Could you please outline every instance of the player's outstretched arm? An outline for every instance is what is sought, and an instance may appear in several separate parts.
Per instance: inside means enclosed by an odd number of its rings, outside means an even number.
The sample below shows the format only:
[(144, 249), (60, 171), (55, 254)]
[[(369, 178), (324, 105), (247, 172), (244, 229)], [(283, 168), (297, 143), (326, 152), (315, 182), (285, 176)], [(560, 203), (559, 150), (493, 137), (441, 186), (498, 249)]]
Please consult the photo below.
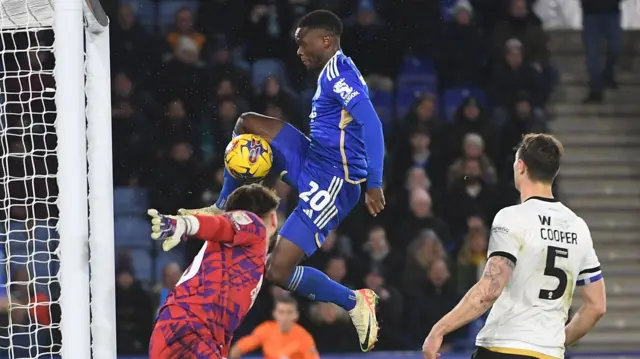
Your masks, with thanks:
[(211, 241), (230, 242), (234, 241), (235, 233), (233, 222), (227, 217), (222, 215), (215, 216), (209, 215), (199, 215), (173, 216), (160, 214), (156, 209), (149, 209), (148, 214), (151, 218), (152, 229), (151, 238), (155, 240), (163, 241), (162, 247), (164, 251), (169, 251), (190, 236), (204, 240)]
[(251, 352), (261, 347), (264, 341), (266, 332), (266, 323), (263, 323), (257, 327), (256, 327), (252, 333), (238, 340), (231, 348), (229, 352), (229, 359), (239, 359), (243, 355)]
[(437, 352), (440, 348), (444, 336), (452, 332), (483, 315), (494, 303), (500, 295), (508, 282), (515, 267), (515, 264), (512, 259), (499, 255), (495, 255), (490, 257), (485, 267), (483, 275), (479, 281), (469, 290), (457, 306), (434, 325), (423, 346), (424, 358), (433, 359), (437, 358)]
[(588, 333), (595, 325), (598, 321), (606, 312), (606, 294), (604, 280), (599, 278), (599, 280), (578, 287), (578, 292), (582, 300), (582, 305), (565, 328), (565, 346), (572, 345)]

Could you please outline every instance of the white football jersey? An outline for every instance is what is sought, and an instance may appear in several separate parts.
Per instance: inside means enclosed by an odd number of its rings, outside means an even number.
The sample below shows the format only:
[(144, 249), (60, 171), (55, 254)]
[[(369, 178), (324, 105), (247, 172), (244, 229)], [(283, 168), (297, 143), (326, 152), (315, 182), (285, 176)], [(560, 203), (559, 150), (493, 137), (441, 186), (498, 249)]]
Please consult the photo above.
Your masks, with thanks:
[(599, 261), (594, 250), (591, 236), (587, 224), (571, 210), (558, 201), (546, 198), (533, 197), (522, 203), (502, 209), (496, 216), (492, 226), (488, 252), (489, 257), (499, 255), (513, 260), (516, 264), (509, 282), (493, 306), (485, 325), (477, 336), (476, 345), (498, 352), (525, 355), (543, 359), (552, 358), (564, 358), (565, 326), (575, 287), (602, 279)]

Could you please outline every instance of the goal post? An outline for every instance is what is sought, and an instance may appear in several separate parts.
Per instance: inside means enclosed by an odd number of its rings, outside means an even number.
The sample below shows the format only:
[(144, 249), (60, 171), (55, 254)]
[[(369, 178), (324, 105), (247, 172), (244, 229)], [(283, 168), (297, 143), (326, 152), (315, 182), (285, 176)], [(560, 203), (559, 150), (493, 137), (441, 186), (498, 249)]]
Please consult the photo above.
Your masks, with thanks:
[(8, 311), (8, 324), (0, 324), (0, 357), (21, 358), (60, 355), (64, 358), (116, 358), (114, 250), (109, 40), (108, 20), (98, 0), (0, 0), (0, 33), (2, 37), (0, 72), (0, 237), (5, 259), (1, 276), (6, 278), (5, 292)]

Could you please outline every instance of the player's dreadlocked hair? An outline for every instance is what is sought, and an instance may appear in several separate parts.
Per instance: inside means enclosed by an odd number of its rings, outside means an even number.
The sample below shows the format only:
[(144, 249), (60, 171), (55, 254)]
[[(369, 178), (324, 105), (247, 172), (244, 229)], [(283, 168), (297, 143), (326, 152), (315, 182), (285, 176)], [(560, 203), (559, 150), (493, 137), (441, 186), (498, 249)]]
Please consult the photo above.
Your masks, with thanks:
[(298, 25), (299, 28), (322, 29), (331, 32), (335, 36), (340, 36), (343, 30), (343, 26), (342, 22), (338, 16), (332, 12), (327, 10), (315, 10), (305, 15), (299, 20)]
[(562, 143), (552, 135), (540, 133), (532, 133), (524, 135), (520, 143), (516, 148), (518, 158), (524, 162), (527, 168), (530, 179), (536, 181), (547, 183), (552, 183), (556, 176), (559, 170), (561, 158), (564, 152)]
[(280, 199), (272, 190), (259, 184), (250, 184), (241, 186), (231, 193), (227, 200), (225, 208), (226, 211), (241, 210), (245, 210), (251, 212), (264, 219), (265, 219), (270, 212), (278, 207)]

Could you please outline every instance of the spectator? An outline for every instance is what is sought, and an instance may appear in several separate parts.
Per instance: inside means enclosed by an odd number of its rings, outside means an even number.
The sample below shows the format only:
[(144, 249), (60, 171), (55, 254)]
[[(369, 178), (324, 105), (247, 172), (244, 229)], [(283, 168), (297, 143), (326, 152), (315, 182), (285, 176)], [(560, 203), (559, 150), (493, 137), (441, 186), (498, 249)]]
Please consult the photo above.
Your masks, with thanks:
[(189, 115), (186, 107), (184, 103), (181, 99), (176, 98), (168, 102), (166, 106), (166, 110), (164, 120), (159, 125), (157, 131), (158, 135), (156, 139), (156, 144), (161, 146), (182, 139), (188, 139), (190, 143), (199, 148), (200, 138), (199, 139), (200, 132), (197, 125), (194, 124)]
[(490, 92), (493, 102), (496, 107), (494, 117), (495, 126), (500, 130), (505, 122), (508, 115), (508, 109), (515, 103), (519, 96), (524, 94), (528, 95), (538, 117), (542, 117), (544, 113), (542, 108), (545, 96), (543, 92), (542, 79), (540, 74), (530, 65), (524, 62), (522, 48), (522, 44), (517, 39), (511, 39), (506, 43), (504, 60), (497, 65), (493, 73), (490, 88)]
[[(455, 283), (451, 280), (451, 276), (445, 260), (441, 258), (433, 261), (429, 266), (427, 270), (426, 280), (417, 287), (419, 295), (415, 298), (411, 307), (409, 331), (413, 341), (411, 346), (419, 347), (429, 332), (432, 326), (452, 309), (458, 301), (459, 297), (456, 292)], [(440, 352), (451, 351), (451, 344), (453, 340), (459, 333), (459, 330), (445, 337), (444, 344)]]
[(538, 21), (537, 22), (533, 16), (529, 11), (526, 0), (508, 0), (508, 13), (505, 19), (497, 23), (493, 32), (493, 59), (501, 59), (505, 51), (505, 45), (509, 39), (518, 39), (525, 49), (524, 58), (524, 62), (532, 65), (541, 73), (546, 66), (547, 68), (549, 61), (549, 52), (547, 46), (548, 38)]
[(497, 136), (489, 121), (486, 111), (479, 106), (475, 98), (469, 96), (461, 105), (456, 112), (453, 123), (449, 127), (448, 134), (449, 140), (449, 153), (448, 158), (453, 159), (457, 158), (462, 152), (464, 139), (468, 133), (475, 133), (481, 136), (485, 145), (485, 152), (493, 161), (497, 156), (497, 151), (499, 147)]
[(510, 172), (508, 176), (510, 179), (512, 172), (513, 150), (519, 142), (524, 134), (535, 132), (547, 132), (545, 120), (541, 113), (535, 111), (528, 97), (524, 94), (519, 96), (509, 112), (509, 118), (502, 130), (501, 141), (500, 161), (497, 164)]
[(359, 69), (363, 74), (370, 89), (385, 91), (389, 92), (393, 91), (394, 85), (390, 77), (395, 76), (397, 64), (393, 62), (395, 58), (387, 55), (395, 52), (388, 28), (378, 15), (371, 0), (360, 0), (355, 13), (355, 21), (351, 24), (346, 26), (344, 33), (341, 39), (341, 43), (347, 54), (353, 58), (354, 62), (358, 64)]
[(451, 245), (451, 238), (449, 226), (441, 219), (433, 214), (432, 207), (432, 202), (431, 197), (425, 189), (414, 189), (410, 194), (409, 204), (411, 212), (402, 224), (399, 232), (394, 243), (404, 246), (424, 229), (429, 229), (434, 231), (445, 246)]
[(198, 53), (202, 51), (206, 41), (206, 37), (194, 28), (193, 15), (191, 11), (187, 8), (182, 8), (176, 12), (174, 22), (174, 27), (172, 31), (167, 34), (166, 40), (171, 49), (175, 50), (180, 46), (180, 42), (184, 39), (190, 39), (197, 48)]
[(50, 310), (51, 300), (47, 294), (36, 291), (35, 278), (31, 278), (26, 268), (14, 269), (12, 275), (13, 277), (13, 283), (10, 289), (10, 312), (13, 325), (21, 325), (38, 324), (42, 326), (49, 326), (51, 323), (51, 317)]
[(151, 303), (151, 299), (139, 282), (133, 275), (133, 273), (127, 270), (119, 269), (116, 274), (116, 321), (117, 343), (118, 354), (146, 354), (148, 351), (148, 344), (152, 329), (152, 325), (153, 309)]
[(457, 182), (464, 178), (464, 165), (466, 159), (475, 159), (479, 161), (482, 173), (481, 175), (484, 181), (489, 184), (497, 184), (497, 172), (492, 162), (484, 152), (484, 143), (480, 135), (473, 133), (469, 133), (464, 137), (463, 148), (463, 152), (462, 156), (455, 160), (448, 170), (448, 186), (449, 188)]
[(256, 0), (250, 12), (249, 21), (245, 27), (245, 31), (247, 44), (247, 58), (252, 61), (263, 59), (280, 59), (285, 48), (284, 40), (288, 29), (282, 26), (286, 18), (277, 4), (264, 0)]
[(246, 71), (234, 64), (231, 60), (231, 52), (228, 43), (224, 37), (218, 37), (212, 46), (211, 51), (209, 72), (211, 80), (214, 86), (218, 84), (225, 79), (229, 79), (237, 88), (237, 95), (246, 98), (251, 95), (251, 89), (250, 76)]
[(299, 119), (302, 117), (297, 108), (296, 99), (284, 90), (276, 77), (270, 76), (265, 82), (263, 91), (258, 96), (254, 104), (257, 111), (263, 113), (267, 110), (269, 106), (274, 106), (279, 107), (284, 115), (276, 118), (285, 119), (293, 124), (298, 128), (303, 128), (302, 123), (298, 123)]
[(114, 72), (123, 71), (133, 74), (136, 81), (143, 82), (146, 76), (154, 73), (153, 71), (157, 66), (155, 59), (159, 54), (154, 43), (153, 39), (137, 21), (135, 16), (135, 12), (130, 4), (123, 4), (118, 7), (118, 11), (116, 21), (111, 24), (110, 31), (111, 66)]
[(216, 154), (222, 156), (228, 143), (231, 139), (234, 127), (240, 113), (239, 112), (237, 104), (233, 99), (225, 98), (217, 105), (217, 115), (214, 120), (210, 122), (211, 130), (214, 135), (215, 149)]
[(314, 268), (323, 269), (327, 268), (331, 260), (337, 258), (345, 259), (352, 257), (352, 251), (350, 239), (348, 237), (338, 234), (336, 230), (330, 230), (326, 237), (322, 246), (310, 257), (305, 260), (306, 265), (314, 267)]
[(162, 285), (159, 289), (159, 304), (160, 308), (164, 305), (165, 301), (171, 290), (173, 290), (179, 281), (181, 277), (183, 272), (178, 263), (174, 262), (170, 262), (164, 266), (162, 274)]
[(427, 273), (428, 268), (437, 260), (442, 259), (447, 260), (447, 255), (442, 243), (435, 232), (431, 230), (423, 230), (418, 235), (411, 243), (408, 247), (406, 265), (403, 277), (403, 283), (404, 291), (410, 298), (416, 298), (418, 288), (422, 285)]
[(377, 319), (380, 323), (384, 323), (385, 330), (380, 333), (379, 341), (375, 346), (380, 350), (392, 350), (401, 346), (404, 339), (402, 333), (401, 321), (403, 312), (403, 298), (400, 292), (394, 287), (387, 284), (385, 277), (375, 271), (373, 271), (366, 275), (364, 282), (366, 288), (373, 289), (379, 298)]
[(485, 228), (473, 228), (468, 232), (462, 248), (458, 256), (457, 269), (457, 277), (458, 293), (463, 294), (467, 292), (478, 280), (481, 276), (487, 259), (487, 234)]
[(155, 172), (152, 174), (155, 180), (150, 187), (150, 198), (152, 199), (150, 205), (161, 213), (175, 213), (180, 208), (192, 208), (197, 202), (197, 193), (196, 189), (200, 186), (199, 167), (197, 162), (193, 157), (193, 151), (191, 146), (187, 141), (179, 140), (169, 145), (169, 149), (168, 156), (159, 160), (159, 164), (155, 166)]
[(458, 0), (454, 8), (454, 21), (448, 25), (443, 35), (442, 42), (443, 46), (440, 70), (441, 87), (445, 89), (456, 86), (480, 86), (484, 85), (485, 80), (483, 76), (487, 62), (488, 56), (486, 49), (486, 40), (482, 29), (475, 24), (473, 20), (473, 9), (467, 0)]
[(163, 67), (158, 78), (159, 82), (157, 87), (160, 100), (164, 102), (176, 97), (188, 99), (187, 107), (196, 112), (201, 109), (205, 92), (207, 82), (205, 69), (203, 63), (200, 59), (200, 51), (196, 43), (190, 37), (181, 37), (174, 49), (173, 55), (170, 59)]
[(496, 212), (498, 195), (495, 186), (488, 184), (482, 177), (482, 169), (480, 163), (477, 159), (466, 159), (464, 163), (464, 178), (454, 183), (452, 187), (448, 192), (446, 198), (446, 202), (448, 205), (447, 215), (448, 223), (455, 228), (461, 228), (469, 216), (473, 214), (480, 214), (485, 221), (491, 221)]
[[(587, 68), (589, 76), (589, 93), (584, 103), (600, 103), (603, 99), (603, 89), (606, 87), (614, 89), (618, 87), (615, 77), (615, 69), (620, 53), (622, 32), (621, 21), (620, 0), (581, 0), (582, 13), (583, 19), (583, 37), (587, 60)], [(606, 41), (606, 61), (603, 69), (600, 63), (600, 39), (602, 36)]]
[(400, 275), (397, 270), (401, 265), (401, 260), (398, 253), (392, 250), (389, 244), (384, 227), (380, 226), (373, 226), (368, 233), (368, 239), (364, 246), (364, 252), (367, 254), (360, 261), (364, 274), (375, 272), (376, 274), (384, 277), (388, 283), (394, 284), (399, 283)]
[(398, 187), (405, 183), (404, 175), (409, 168), (414, 167), (422, 167), (426, 172), (433, 185), (437, 187), (443, 183), (442, 173), (444, 169), (443, 162), (439, 153), (434, 148), (432, 141), (432, 137), (428, 129), (424, 127), (414, 127), (409, 134), (410, 156), (400, 148), (397, 154), (398, 157), (395, 163), (399, 177), (396, 179)]
[(357, 287), (348, 282), (352, 279), (348, 275), (348, 268), (346, 259), (338, 256), (334, 256), (328, 260), (325, 266), (324, 271), (330, 279), (347, 287), (353, 289)]
[(359, 351), (358, 345), (353, 339), (352, 325), (348, 314), (346, 311), (332, 303), (314, 302), (309, 309), (309, 322), (308, 329), (316, 341), (317, 347), (320, 353), (328, 353), (335, 352), (339, 353)]

